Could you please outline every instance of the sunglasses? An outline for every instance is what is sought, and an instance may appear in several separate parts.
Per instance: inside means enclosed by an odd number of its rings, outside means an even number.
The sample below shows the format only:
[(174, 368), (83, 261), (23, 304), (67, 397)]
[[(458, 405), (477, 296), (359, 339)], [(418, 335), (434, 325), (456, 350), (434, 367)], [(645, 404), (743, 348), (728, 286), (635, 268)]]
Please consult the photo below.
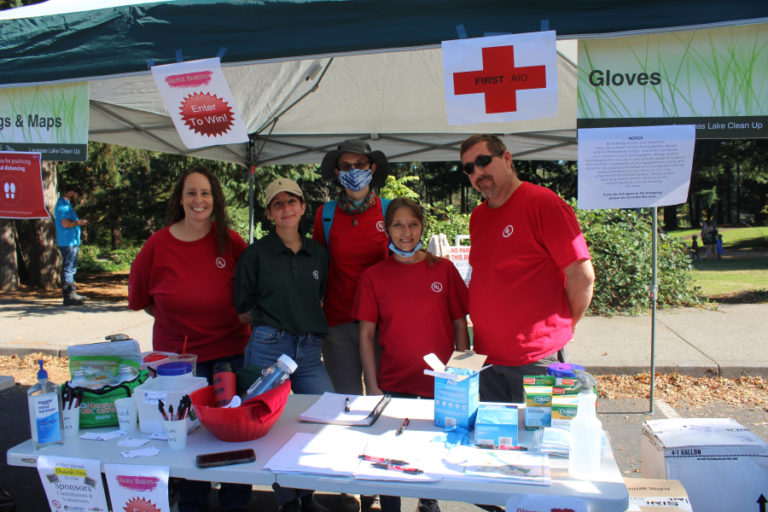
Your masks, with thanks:
[(493, 157), (499, 156), (505, 153), (502, 151), (491, 155), (480, 155), (476, 158), (474, 162), (465, 163), (462, 167), (463, 172), (468, 175), (472, 175), (475, 169), (475, 167), (480, 168), (484, 168), (491, 163)]

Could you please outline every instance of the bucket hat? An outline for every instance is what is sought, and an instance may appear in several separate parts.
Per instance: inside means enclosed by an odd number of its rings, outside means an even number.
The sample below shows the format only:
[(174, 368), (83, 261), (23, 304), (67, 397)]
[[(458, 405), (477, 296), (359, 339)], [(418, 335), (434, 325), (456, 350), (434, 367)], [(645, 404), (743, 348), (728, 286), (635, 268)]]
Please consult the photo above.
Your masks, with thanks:
[(373, 174), (371, 183), (375, 186), (380, 186), (384, 184), (389, 170), (388, 160), (382, 151), (372, 151), (368, 143), (362, 140), (356, 139), (350, 139), (344, 141), (338, 145), (336, 149), (329, 151), (323, 158), (320, 168), (322, 178), (326, 181), (330, 181), (336, 178), (335, 169), (337, 168), (338, 158), (345, 153), (355, 153), (362, 154), (368, 157), (372, 164), (376, 164), (376, 170)]

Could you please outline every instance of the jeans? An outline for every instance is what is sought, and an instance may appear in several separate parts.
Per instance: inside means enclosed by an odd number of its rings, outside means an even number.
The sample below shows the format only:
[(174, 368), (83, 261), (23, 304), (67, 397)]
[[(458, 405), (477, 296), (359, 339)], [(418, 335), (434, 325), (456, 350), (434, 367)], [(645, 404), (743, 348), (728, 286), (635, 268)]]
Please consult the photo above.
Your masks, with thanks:
[(249, 342), (245, 349), (244, 358), (245, 365), (249, 365), (264, 369), (273, 364), (282, 354), (286, 354), (298, 364), (297, 368), (290, 377), (292, 391), (297, 394), (320, 394), (334, 390), (331, 380), (321, 360), (322, 338), (312, 334), (297, 335), (268, 325), (260, 325), (253, 327)]
[(79, 245), (74, 245), (72, 246), (59, 246), (60, 252), (63, 260), (62, 271), (62, 277), (63, 285), (74, 285), (74, 276), (77, 270), (77, 261), (79, 249)]

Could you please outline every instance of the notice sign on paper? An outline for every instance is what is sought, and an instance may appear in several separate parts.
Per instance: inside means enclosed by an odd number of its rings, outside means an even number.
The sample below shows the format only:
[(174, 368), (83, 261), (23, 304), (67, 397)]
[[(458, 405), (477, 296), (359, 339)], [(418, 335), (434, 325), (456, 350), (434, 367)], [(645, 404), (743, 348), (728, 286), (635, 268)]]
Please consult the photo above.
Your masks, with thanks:
[(169, 468), (160, 466), (136, 465), (104, 464), (104, 472), (108, 484), (113, 511), (138, 512), (170, 512), (170, 506), (168, 496), (168, 486)]
[(41, 170), (41, 153), (5, 152), (0, 152), (0, 218), (19, 219), (42, 218), (50, 218), (45, 208), (44, 193)]
[(447, 121), (449, 125), (515, 121), (551, 117), (556, 116), (558, 111), (557, 60), (555, 31), (442, 41), (443, 68), (446, 97)]
[(181, 139), (185, 146), (190, 149), (223, 144), (247, 142), (248, 138), (242, 119), (236, 109), (233, 96), (221, 69), (220, 60), (215, 58), (152, 67), (153, 77)]
[(578, 208), (583, 209), (659, 207), (684, 203), (687, 199), (689, 189), (695, 139), (695, 125), (679, 125), (673, 126), (585, 129), (578, 130)]

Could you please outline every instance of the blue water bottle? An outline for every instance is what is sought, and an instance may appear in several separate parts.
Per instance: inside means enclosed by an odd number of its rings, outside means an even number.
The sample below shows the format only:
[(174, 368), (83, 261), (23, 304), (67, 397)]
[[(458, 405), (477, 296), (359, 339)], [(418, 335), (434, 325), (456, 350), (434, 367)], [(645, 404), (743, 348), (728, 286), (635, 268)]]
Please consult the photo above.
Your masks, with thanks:
[(267, 391), (277, 387), (290, 377), (297, 367), (297, 363), (292, 358), (285, 354), (279, 357), (277, 361), (267, 368), (262, 371), (262, 376), (257, 379), (248, 389), (245, 395), (244, 402)]

